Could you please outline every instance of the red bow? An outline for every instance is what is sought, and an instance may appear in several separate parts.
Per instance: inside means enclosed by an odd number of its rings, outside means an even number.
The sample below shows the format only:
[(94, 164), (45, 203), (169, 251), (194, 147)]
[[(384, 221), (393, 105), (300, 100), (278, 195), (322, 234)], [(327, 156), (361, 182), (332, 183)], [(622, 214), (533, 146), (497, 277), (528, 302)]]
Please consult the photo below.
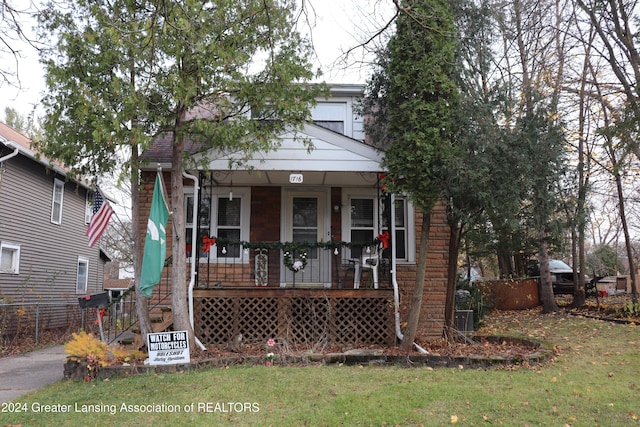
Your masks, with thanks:
[(106, 312), (106, 310), (105, 309), (101, 309), (98, 311), (98, 315), (97, 318), (95, 322), (95, 324), (99, 324), (100, 320), (102, 319)]
[(385, 249), (389, 248), (390, 242), (389, 244), (390, 236), (390, 235), (388, 231), (386, 231), (383, 233), (378, 235), (378, 239), (382, 244), (383, 248)]
[(205, 253), (209, 253), (211, 246), (215, 245), (216, 241), (216, 239), (215, 238), (211, 238), (207, 236), (204, 236), (203, 239), (203, 244), (202, 248)]

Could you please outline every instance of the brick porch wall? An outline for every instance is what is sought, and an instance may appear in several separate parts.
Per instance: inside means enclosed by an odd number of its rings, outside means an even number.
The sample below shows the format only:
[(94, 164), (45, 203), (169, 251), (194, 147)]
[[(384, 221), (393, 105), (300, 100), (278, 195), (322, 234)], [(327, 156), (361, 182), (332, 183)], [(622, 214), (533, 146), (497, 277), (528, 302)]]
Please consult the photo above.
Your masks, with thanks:
[[(446, 218), (445, 207), (443, 203), (438, 203), (432, 214), (425, 280), (425, 288), (423, 296), (419, 325), (416, 338), (428, 341), (436, 341), (442, 338), (444, 322), (447, 280), (449, 228)], [(415, 283), (417, 269), (415, 265), (398, 265), (397, 272), (397, 278), (399, 286), (401, 309), (401, 321), (406, 322), (408, 318), (408, 310)], [(422, 214), (416, 209), (416, 252), (420, 244), (420, 235), (422, 228)], [(416, 261), (420, 254), (416, 253)]]

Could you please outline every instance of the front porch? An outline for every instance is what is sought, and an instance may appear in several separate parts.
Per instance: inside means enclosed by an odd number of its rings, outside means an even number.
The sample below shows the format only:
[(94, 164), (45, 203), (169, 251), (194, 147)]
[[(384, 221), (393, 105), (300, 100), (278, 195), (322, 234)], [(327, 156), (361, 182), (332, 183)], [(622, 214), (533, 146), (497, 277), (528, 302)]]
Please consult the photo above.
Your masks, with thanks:
[(322, 348), (328, 345), (348, 346), (367, 345), (391, 345), (395, 344), (393, 294), (393, 289), (356, 289), (244, 288), (221, 288), (211, 289), (197, 289), (193, 291), (195, 335), (206, 345), (230, 343), (241, 334), (243, 343), (264, 343), (271, 338), (275, 338), (287, 344), (309, 348)]
[(304, 242), (299, 243), (287, 242), (248, 242), (220, 240), (214, 244), (210, 238), (210, 247), (205, 245), (205, 250), (197, 260), (197, 275), (196, 288), (207, 289), (226, 287), (271, 287), (294, 288), (355, 289), (376, 289), (391, 288), (391, 274), (388, 250), (381, 250), (379, 241), (357, 243), (339, 242), (318, 243)]
[[(221, 239), (205, 249), (206, 259), (200, 258), (197, 267), (197, 278), (193, 296), (195, 334), (204, 345), (232, 344), (241, 335), (243, 343), (263, 343), (271, 337), (289, 345), (306, 348), (323, 348), (327, 346), (390, 345), (395, 344), (393, 297), (389, 259), (376, 249), (380, 242), (370, 242), (354, 245), (345, 242), (315, 243), (269, 242), (240, 242)], [(343, 258), (343, 254), (359, 254), (357, 258)]]

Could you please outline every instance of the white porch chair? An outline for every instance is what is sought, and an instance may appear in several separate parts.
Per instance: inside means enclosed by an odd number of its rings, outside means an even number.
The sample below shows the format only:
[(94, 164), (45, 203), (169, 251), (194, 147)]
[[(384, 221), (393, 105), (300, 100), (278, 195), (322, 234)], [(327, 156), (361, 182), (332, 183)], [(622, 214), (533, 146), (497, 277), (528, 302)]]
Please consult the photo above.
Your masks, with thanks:
[(370, 247), (367, 247), (366, 251), (367, 253), (363, 254), (360, 259), (354, 260), (354, 289), (359, 289), (361, 278), (362, 270), (366, 269), (372, 271), (374, 289), (378, 289), (379, 285), (379, 280), (378, 267), (380, 263), (380, 254), (378, 250), (372, 252)]

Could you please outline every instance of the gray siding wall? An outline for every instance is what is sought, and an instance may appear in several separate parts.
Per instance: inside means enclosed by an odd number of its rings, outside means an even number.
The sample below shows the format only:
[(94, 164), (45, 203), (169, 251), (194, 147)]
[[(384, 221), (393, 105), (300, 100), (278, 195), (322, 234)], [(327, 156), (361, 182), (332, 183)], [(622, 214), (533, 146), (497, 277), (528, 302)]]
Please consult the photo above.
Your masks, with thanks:
[(72, 182), (65, 182), (61, 224), (52, 224), (51, 213), (54, 179), (58, 178), (64, 182), (64, 178), (45, 168), (31, 159), (19, 155), (4, 162), (4, 171), (0, 179), (0, 240), (21, 245), (19, 275), (0, 273), (0, 297), (6, 302), (58, 302), (65, 301), (77, 305), (76, 282), (78, 256), (89, 260), (88, 285), (87, 294), (102, 291), (104, 262), (100, 258), (99, 243), (89, 248), (86, 233), (87, 226), (85, 222), (86, 189)]

